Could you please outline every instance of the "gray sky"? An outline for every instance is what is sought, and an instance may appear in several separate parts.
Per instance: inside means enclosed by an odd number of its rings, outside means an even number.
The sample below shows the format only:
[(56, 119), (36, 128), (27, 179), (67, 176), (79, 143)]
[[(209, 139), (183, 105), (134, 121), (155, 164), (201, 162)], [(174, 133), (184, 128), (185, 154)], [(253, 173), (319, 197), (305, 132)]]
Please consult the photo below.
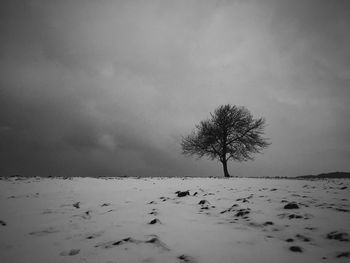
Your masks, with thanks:
[(243, 176), (291, 176), (332, 171), (350, 171), (350, 1), (280, 1), (47, 1), (19, 1), (7, 0), (0, 3), (0, 174), (83, 176), (119, 175), (142, 176), (216, 176), (222, 174), (221, 166), (215, 161), (187, 158), (181, 155), (180, 141), (182, 135), (187, 135), (199, 121), (206, 118), (219, 105), (228, 103), (246, 107), (257, 117), (265, 117), (267, 122), (266, 135), (273, 144), (253, 161), (242, 163), (231, 162), (229, 168), (232, 175)]

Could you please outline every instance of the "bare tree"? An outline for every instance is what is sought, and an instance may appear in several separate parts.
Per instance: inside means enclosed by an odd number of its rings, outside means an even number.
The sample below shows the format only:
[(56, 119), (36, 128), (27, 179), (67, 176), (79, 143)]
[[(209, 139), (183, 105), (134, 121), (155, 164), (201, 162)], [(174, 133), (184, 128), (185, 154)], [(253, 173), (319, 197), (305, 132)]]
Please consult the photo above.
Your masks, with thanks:
[(240, 107), (228, 105), (223, 105), (215, 109), (214, 113), (210, 113), (211, 118), (200, 122), (191, 134), (182, 138), (181, 146), (184, 154), (190, 156), (196, 155), (200, 158), (207, 155), (212, 160), (216, 159), (222, 163), (225, 177), (230, 177), (227, 167), (227, 161), (231, 159), (237, 161), (242, 161), (253, 160), (253, 154), (258, 153), (271, 144), (266, 139), (262, 137), (266, 121), (262, 118), (254, 119), (251, 113), (244, 107)]

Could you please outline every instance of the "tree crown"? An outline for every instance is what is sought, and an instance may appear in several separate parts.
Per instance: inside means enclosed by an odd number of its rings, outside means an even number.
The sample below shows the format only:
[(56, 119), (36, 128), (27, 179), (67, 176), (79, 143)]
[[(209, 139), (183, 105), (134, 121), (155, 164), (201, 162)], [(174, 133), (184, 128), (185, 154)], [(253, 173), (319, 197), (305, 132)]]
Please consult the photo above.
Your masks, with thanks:
[(244, 107), (233, 106), (229, 105), (223, 105), (214, 110), (214, 113), (210, 113), (210, 118), (200, 122), (189, 136), (183, 137), (181, 143), (183, 154), (191, 156), (196, 155), (199, 157), (207, 156), (211, 159), (217, 159), (223, 163), (231, 159), (238, 161), (253, 160), (253, 154), (260, 152), (270, 144), (267, 139), (262, 137), (265, 126), (265, 119), (262, 118), (254, 119), (251, 113)]

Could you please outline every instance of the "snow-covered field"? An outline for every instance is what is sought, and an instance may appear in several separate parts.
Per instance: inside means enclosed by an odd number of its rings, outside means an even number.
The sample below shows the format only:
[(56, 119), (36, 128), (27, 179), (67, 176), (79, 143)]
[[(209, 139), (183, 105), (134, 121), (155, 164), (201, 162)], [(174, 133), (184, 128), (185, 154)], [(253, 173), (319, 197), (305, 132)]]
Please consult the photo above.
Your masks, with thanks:
[[(130, 178), (108, 179), (78, 178), (69, 179), (35, 178), (24, 179), (18, 178), (0, 179), (0, 263), (79, 262), (109, 263), (136, 262), (195, 262), (200, 263), (279, 262), (350, 262), (350, 180), (331, 180), (309, 181), (303, 180), (188, 178)], [(189, 190), (189, 195), (177, 192)]]

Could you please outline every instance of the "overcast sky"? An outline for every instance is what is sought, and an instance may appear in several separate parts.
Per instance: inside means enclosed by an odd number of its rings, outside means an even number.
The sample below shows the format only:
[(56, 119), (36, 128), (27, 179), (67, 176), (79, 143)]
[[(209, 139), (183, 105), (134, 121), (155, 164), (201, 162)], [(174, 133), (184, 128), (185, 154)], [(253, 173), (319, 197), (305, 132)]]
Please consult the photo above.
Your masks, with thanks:
[(187, 158), (181, 154), (181, 136), (190, 133), (196, 124), (222, 103), (248, 107), (255, 117), (266, 117), (267, 126), (265, 134), (273, 144), (253, 161), (229, 164), (230, 174), (238, 176), (292, 176), (333, 171), (350, 171), (350, 1), (294, 1), (187, 1), (47, 1), (21, 1), (7, 0), (0, 3), (0, 175), (107, 176), (122, 175), (139, 176), (222, 176), (222, 169), (219, 163), (205, 159)]

